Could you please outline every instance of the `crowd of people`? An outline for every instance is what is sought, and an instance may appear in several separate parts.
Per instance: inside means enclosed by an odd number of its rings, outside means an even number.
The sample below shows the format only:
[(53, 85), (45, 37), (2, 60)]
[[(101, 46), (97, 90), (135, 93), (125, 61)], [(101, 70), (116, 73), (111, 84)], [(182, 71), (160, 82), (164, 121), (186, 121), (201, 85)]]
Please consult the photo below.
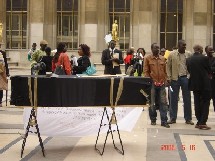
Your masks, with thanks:
[[(179, 40), (177, 48), (172, 51), (168, 53), (168, 57), (162, 56), (162, 54), (159, 54), (160, 50), (158, 43), (152, 43), (151, 48), (152, 54), (151, 54), (144, 58), (144, 67), (143, 65), (144, 76), (152, 78), (151, 99), (149, 111), (149, 115), (151, 120), (151, 125), (156, 125), (156, 119), (157, 115), (156, 108), (156, 98), (158, 102), (161, 120), (161, 126), (168, 128), (171, 126), (168, 124), (175, 124), (177, 120), (178, 110), (178, 101), (180, 88), (182, 91), (184, 114), (185, 123), (189, 125), (194, 125), (192, 119), (191, 96), (191, 91), (193, 91), (194, 99), (194, 106), (195, 114), (197, 121), (195, 128), (206, 130), (212, 129), (207, 124), (207, 118), (208, 120), (210, 101), (212, 97), (214, 102), (214, 95), (215, 87), (214, 89), (215, 71), (215, 57), (211, 54), (214, 53), (212, 46), (206, 46), (205, 50), (208, 55), (203, 55), (203, 47), (200, 45), (196, 45), (193, 47), (194, 53), (192, 53), (186, 50), (186, 42), (183, 40)], [(168, 122), (167, 114), (168, 110), (166, 94), (170, 94), (169, 101), (169, 112), (170, 118)], [(171, 90), (164, 90), (166, 86)]]
[[(208, 130), (211, 128), (206, 125), (209, 113), (210, 100), (213, 99), (213, 106), (215, 112), (215, 60), (213, 47), (209, 45), (205, 47), (206, 55), (203, 55), (203, 48), (200, 44), (193, 47), (194, 52), (192, 53), (186, 50), (186, 43), (183, 39), (178, 41), (177, 47), (174, 47), (172, 51), (169, 51), (164, 48), (160, 49), (159, 45), (156, 43), (151, 44), (151, 54), (146, 55), (144, 48), (139, 48), (136, 52), (133, 47), (127, 50), (124, 58), (121, 50), (116, 49), (116, 40), (111, 40), (108, 45), (107, 49), (103, 50), (101, 58), (101, 62), (104, 66), (104, 74), (111, 74), (109, 75), (122, 74), (120, 64), (125, 64), (125, 73), (130, 76), (149, 77), (152, 79), (152, 84), (150, 96), (151, 97), (150, 101), (149, 114), (151, 122), (151, 125), (156, 125), (157, 117), (157, 110), (160, 110), (161, 126), (169, 128), (171, 124), (175, 124), (177, 121), (179, 92), (181, 88), (182, 93), (185, 123), (189, 125), (194, 125), (192, 119), (191, 96), (191, 91), (193, 91), (194, 99), (194, 104), (195, 114), (197, 121), (195, 128)], [(54, 54), (52, 54), (51, 48), (47, 46), (48, 42), (45, 40), (40, 41), (40, 49), (36, 49), (37, 44), (33, 42), (32, 48), (28, 53), (28, 59), (31, 63), (31, 74), (47, 75), (47, 72), (55, 73), (58, 67), (62, 67), (64, 75), (74, 75), (84, 73), (91, 66), (90, 55), (91, 57), (90, 47), (85, 44), (80, 44), (78, 50), (79, 59), (77, 59), (73, 54), (70, 59), (67, 52), (67, 47), (65, 43), (59, 43)], [(7, 90), (7, 81), (6, 77), (9, 76), (8, 64), (7, 63), (6, 54), (4, 51), (0, 51), (0, 66), (2, 61), (3, 61), (5, 69), (3, 73), (0, 67), (0, 106), (2, 106), (3, 90)], [(169, 110), (169, 122), (167, 114)]]
[(29, 52), (28, 55), (28, 60), (31, 61), (31, 74), (45, 75), (50, 72), (55, 73), (56, 70), (58, 66), (62, 66), (65, 75), (71, 75), (81, 74), (86, 71), (89, 66), (91, 66), (90, 58), (91, 54), (89, 45), (84, 44), (80, 44), (79, 47), (78, 51), (79, 59), (77, 59), (73, 54), (70, 59), (67, 52), (67, 48), (66, 44), (62, 42), (58, 43), (56, 51), (52, 57), (52, 52), (51, 48), (47, 46), (48, 44), (47, 40), (42, 40), (40, 43), (40, 49), (34, 51), (35, 43), (33, 43), (32, 48)]

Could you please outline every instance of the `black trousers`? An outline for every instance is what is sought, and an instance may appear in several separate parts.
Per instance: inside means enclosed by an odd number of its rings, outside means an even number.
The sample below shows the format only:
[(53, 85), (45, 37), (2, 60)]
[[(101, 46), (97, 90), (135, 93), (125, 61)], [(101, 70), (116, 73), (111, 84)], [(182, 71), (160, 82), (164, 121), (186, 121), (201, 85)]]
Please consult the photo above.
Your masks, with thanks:
[(197, 119), (198, 120), (197, 125), (206, 125), (207, 119), (208, 119), (209, 111), (210, 102), (211, 96), (211, 91), (205, 90), (201, 91), (193, 91), (194, 97), (195, 114), (195, 115)]
[(0, 105), (2, 103), (3, 95), (3, 90), (0, 90)]

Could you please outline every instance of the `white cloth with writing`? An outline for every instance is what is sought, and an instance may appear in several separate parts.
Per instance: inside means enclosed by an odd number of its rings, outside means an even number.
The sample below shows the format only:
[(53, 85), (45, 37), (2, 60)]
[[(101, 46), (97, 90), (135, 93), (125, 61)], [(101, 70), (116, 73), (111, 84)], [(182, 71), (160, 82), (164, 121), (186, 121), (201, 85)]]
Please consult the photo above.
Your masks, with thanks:
[[(40, 135), (53, 136), (68, 136), (79, 137), (93, 135), (97, 135), (101, 121), (102, 115), (105, 108), (93, 107), (46, 107), (42, 108), (37, 108), (37, 116), (38, 124), (40, 131)], [(143, 109), (139, 107), (135, 108), (121, 107), (117, 107), (115, 110), (118, 125), (120, 130), (125, 131), (131, 131), (135, 125)], [(24, 128), (26, 128), (28, 123), (29, 118), (31, 109), (29, 108), (24, 108)], [(101, 133), (107, 132), (108, 128), (108, 123), (106, 114), (102, 123), (107, 125), (101, 127)], [(111, 118), (112, 108), (107, 108), (108, 113)], [(36, 131), (36, 127), (31, 127), (29, 131)], [(116, 130), (116, 125), (112, 124), (112, 129)]]

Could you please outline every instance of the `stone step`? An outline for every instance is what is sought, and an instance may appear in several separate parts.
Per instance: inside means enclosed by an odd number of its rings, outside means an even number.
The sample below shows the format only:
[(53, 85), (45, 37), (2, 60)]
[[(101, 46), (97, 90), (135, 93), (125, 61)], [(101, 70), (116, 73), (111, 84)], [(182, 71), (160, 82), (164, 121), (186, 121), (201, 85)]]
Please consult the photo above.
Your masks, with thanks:
[(10, 61), (12, 59), (9, 57), (7, 57), (7, 61)]
[(9, 70), (30, 70), (28, 67), (16, 66), (9, 66)]
[(9, 61), (7, 62), (9, 67), (12, 66), (18, 66), (18, 62), (15, 62)]

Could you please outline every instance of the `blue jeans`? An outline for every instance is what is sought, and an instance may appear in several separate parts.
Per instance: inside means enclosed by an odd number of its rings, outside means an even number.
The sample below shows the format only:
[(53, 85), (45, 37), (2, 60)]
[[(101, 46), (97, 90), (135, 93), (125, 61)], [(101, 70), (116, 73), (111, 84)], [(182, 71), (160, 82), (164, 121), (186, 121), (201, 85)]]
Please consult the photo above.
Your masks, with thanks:
[(186, 77), (179, 77), (177, 81), (172, 80), (171, 82), (171, 86), (173, 90), (173, 92), (170, 92), (170, 118), (171, 120), (175, 120), (177, 119), (178, 105), (178, 100), (180, 87), (181, 87), (183, 99), (184, 107), (184, 117), (186, 121), (192, 120), (191, 100), (191, 94), (189, 90), (188, 89), (188, 78)]
[(154, 86), (156, 85), (152, 84), (151, 93), (151, 99), (150, 103), (149, 114), (151, 121), (156, 121), (157, 114), (155, 104), (155, 97), (158, 96), (159, 104), (160, 105), (159, 108), (161, 120), (161, 123), (166, 123), (167, 121), (167, 107), (166, 94), (165, 87), (164, 85), (159, 87), (160, 86)]

